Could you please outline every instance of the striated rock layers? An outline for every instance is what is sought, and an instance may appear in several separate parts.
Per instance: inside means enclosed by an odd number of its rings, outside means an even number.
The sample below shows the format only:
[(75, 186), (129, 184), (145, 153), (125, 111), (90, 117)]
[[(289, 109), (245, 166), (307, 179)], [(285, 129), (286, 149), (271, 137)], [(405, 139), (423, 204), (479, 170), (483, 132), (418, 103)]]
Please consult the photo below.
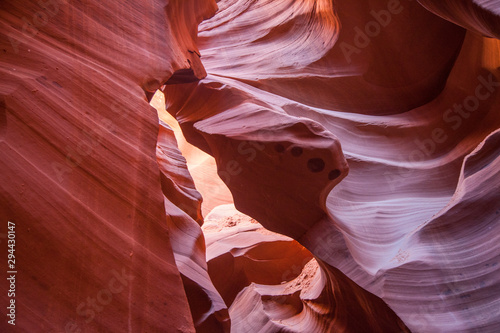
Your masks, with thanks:
[[(198, 0), (81, 2), (68, 0), (13, 1), (0, 2), (0, 239), (5, 250), (7, 220), (16, 223), (16, 329), (23, 332), (500, 332), (500, 114), (500, 5), (497, 1), (369, 0)], [(187, 141), (215, 158), (218, 175), (231, 191), (235, 206), (218, 206), (203, 219), (201, 198), (193, 179), (212, 207), (231, 200), (225, 189), (210, 191), (212, 184), (221, 187), (204, 161), (192, 178), (187, 165), (197, 153), (181, 151), (163, 110), (159, 114), (148, 103), (159, 88), (164, 92), (167, 111), (177, 119)], [(6, 279), (0, 284), (2, 308), (8, 306)], [(0, 332), (14, 329), (2, 319)]]
[[(435, 15), (414, 1), (249, 1), (220, 1), (218, 14), (200, 25), (199, 44), (208, 76), (200, 82), (165, 87), (167, 110), (178, 119), (188, 141), (216, 157), (219, 174), (233, 193), (235, 206), (270, 230), (292, 237), (314, 254), (324, 273), (340, 281), (347, 277), (384, 300), (414, 332), (496, 332), (500, 330), (499, 295), (500, 290), (499, 249), (500, 228), (499, 167), (500, 45), (498, 40), (482, 36), (497, 36), (498, 8), (493, 2), (461, 1), (459, 7), (449, 2), (423, 2), (430, 10), (471, 30), (466, 30)], [(265, 289), (254, 286), (240, 294), (247, 301), (267, 298)], [(243, 317), (232, 304), (230, 310), (234, 328)], [(274, 323), (282, 319), (281, 314), (263, 310)], [(279, 331), (267, 325), (262, 331)]]
[(229, 308), (233, 332), (410, 332), (382, 300), (362, 289), (335, 268), (320, 262), (321, 268), (310, 252), (290, 238), (266, 230), (257, 222), (227, 206), (218, 206), (207, 217), (203, 228), (206, 235), (208, 268), (209, 273)]
[(161, 182), (167, 215), (167, 225), (176, 263), (182, 278), (196, 330), (202, 332), (229, 332), (230, 324), (227, 307), (212, 282), (207, 270), (207, 264), (205, 254), (205, 240), (200, 227), (203, 222), (201, 214), (201, 195), (196, 190), (192, 179), (187, 169), (186, 162), (180, 151), (176, 147), (176, 141), (173, 131), (168, 125), (161, 121), (157, 149), (157, 157), (161, 173)]
[[(170, 194), (166, 201), (161, 190), (167, 188), (168, 176), (160, 175), (155, 152), (159, 125), (157, 113), (148, 103), (148, 97), (177, 72), (193, 80), (202, 78), (205, 74), (195, 42), (198, 22), (216, 13), (216, 1), (88, 1), (37, 1), (1, 1), (0, 6), (0, 147), (0, 214), (2, 234), (6, 233), (7, 220), (16, 223), (16, 260), (18, 273), (16, 299), (17, 319), (15, 327), (8, 325), (3, 311), (0, 331), (35, 332), (195, 332), (195, 326), (223, 326), (227, 319), (220, 298), (204, 273), (204, 253), (194, 232), (187, 237), (186, 244), (192, 241), (193, 255), (185, 255), (177, 245), (177, 230), (168, 230), (177, 226), (180, 212), (171, 205), (182, 201), (182, 189)], [(191, 293), (203, 292), (207, 300), (193, 317), (189, 305)], [(7, 281), (2, 278), (2, 310), (7, 307)], [(170, 173), (179, 177), (177, 186), (182, 186), (183, 176), (173, 165)], [(162, 150), (177, 148), (173, 142), (163, 139)], [(192, 263), (195, 278), (180, 266)], [(191, 213), (182, 226), (190, 230)], [(2, 255), (6, 243), (2, 238)], [(193, 279), (198, 286), (190, 288)]]

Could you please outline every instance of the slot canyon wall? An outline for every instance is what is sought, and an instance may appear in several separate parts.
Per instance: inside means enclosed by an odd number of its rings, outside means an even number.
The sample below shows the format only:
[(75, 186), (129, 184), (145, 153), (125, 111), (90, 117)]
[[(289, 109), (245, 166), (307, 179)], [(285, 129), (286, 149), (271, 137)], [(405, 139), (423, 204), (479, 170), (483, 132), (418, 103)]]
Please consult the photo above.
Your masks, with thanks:
[[(143, 1), (1, 0), (0, 5), (0, 238), (2, 269), (16, 279), (0, 282), (3, 332), (500, 332), (500, 0), (442, 0), (147, 0)], [(14, 223), (15, 253), (9, 246)]]

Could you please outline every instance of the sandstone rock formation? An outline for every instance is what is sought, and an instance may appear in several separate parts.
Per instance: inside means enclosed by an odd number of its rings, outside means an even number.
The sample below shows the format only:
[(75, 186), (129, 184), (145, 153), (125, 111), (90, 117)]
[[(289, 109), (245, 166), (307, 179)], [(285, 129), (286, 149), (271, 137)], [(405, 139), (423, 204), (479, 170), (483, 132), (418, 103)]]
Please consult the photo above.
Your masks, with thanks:
[(491, 1), (479, 0), (442, 1), (430, 0), (418, 0), (422, 5), (431, 11), (444, 18), (468, 29), (477, 32), (486, 36), (500, 38), (500, 21), (498, 18), (500, 15), (500, 1), (496, 0)]
[(176, 147), (176, 142), (174, 132), (168, 125), (161, 121), (157, 149), (157, 158), (161, 173), (161, 182), (165, 203), (165, 211), (168, 212), (167, 219), (167, 225), (176, 263), (182, 278), (196, 330), (206, 332), (229, 332), (230, 324), (227, 307), (213, 284), (207, 270), (207, 264), (205, 254), (205, 240), (200, 227), (203, 222), (201, 211), (201, 195), (196, 190), (192, 179), (187, 169), (186, 162), (180, 151)]
[(409, 332), (405, 326), (382, 300), (363, 290), (338, 270), (320, 261), (321, 269), (313, 255), (292, 239), (266, 230), (256, 221), (226, 205), (217, 207), (206, 218), (203, 228), (206, 235), (208, 268), (213, 281), (229, 308), (232, 332)]
[[(197, 23), (216, 12), (215, 1), (134, 1), (82, 2), (55, 0), (51, 1), (2, 1), (0, 5), (0, 71), (2, 79), (0, 86), (0, 203), (1, 232), (6, 234), (7, 221), (15, 222), (17, 231), (16, 254), (18, 274), (16, 295), (17, 317), (16, 327), (8, 325), (2, 310), (1, 331), (7, 332), (14, 328), (20, 332), (158, 332), (168, 330), (194, 333), (195, 328), (182, 280), (175, 262), (167, 222), (155, 149), (159, 125), (156, 111), (148, 104), (147, 97), (178, 71), (192, 72), (192, 76), (200, 79), (204, 75), (195, 42)], [(7, 305), (7, 281), (3, 278), (1, 298), (3, 310)], [(6, 262), (7, 255), (2, 241), (2, 262)]]
[[(500, 332), (500, 188), (500, 2), (480, 0), (439, 1), (431, 0), (199, 0), (78, 2), (69, 0), (13, 1), (0, 2), (0, 237), (4, 262), (7, 220), (16, 223), (16, 328), (2, 320), (0, 331), (57, 332)], [(165, 109), (158, 112), (148, 104), (159, 88), (165, 95)], [(0, 283), (2, 308), (8, 304), (8, 281)]]
[[(179, 121), (188, 140), (215, 156), (221, 177), (233, 192), (236, 208), (254, 217), (267, 228), (294, 238), (309, 249), (317, 258), (340, 270), (361, 286), (384, 299), (414, 332), (467, 332), (480, 329), (490, 333), (498, 330), (499, 252), (492, 244), (498, 243), (498, 187), (496, 183), (498, 154), (491, 144), (499, 125), (499, 41), (475, 34), (487, 30), (466, 31), (428, 12), (417, 3), (372, 1), (368, 7), (361, 1), (337, 1), (333, 12), (327, 0), (303, 3), (224, 1), (215, 17), (200, 24), (199, 45), (209, 77), (199, 82), (166, 89), (167, 108)], [(338, 169), (341, 182), (331, 192), (326, 175)], [(311, 159), (322, 158), (319, 168), (308, 169)], [(341, 142), (342, 151), (326, 146), (326, 142)], [(280, 42), (286, 46), (258, 53)], [(304, 32), (302, 40), (296, 33), (299, 28)], [(477, 162), (469, 169), (470, 158)]]

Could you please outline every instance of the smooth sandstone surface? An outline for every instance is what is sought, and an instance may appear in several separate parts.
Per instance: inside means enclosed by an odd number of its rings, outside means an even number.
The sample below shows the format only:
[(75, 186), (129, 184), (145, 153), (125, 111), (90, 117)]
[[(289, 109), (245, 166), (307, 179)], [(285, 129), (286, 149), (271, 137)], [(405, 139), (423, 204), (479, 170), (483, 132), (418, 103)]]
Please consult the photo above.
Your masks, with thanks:
[(161, 183), (164, 197), (167, 225), (174, 255), (175, 261), (180, 273), (188, 300), (195, 327), (198, 332), (229, 332), (230, 326), (230, 321), (226, 304), (213, 284), (208, 272), (205, 250), (205, 239), (200, 227), (203, 222), (201, 211), (202, 196), (195, 188), (194, 183), (187, 169), (186, 160), (177, 148), (174, 131), (165, 123), (160, 120), (160, 127), (157, 146), (157, 158), (161, 173)]
[[(194, 332), (195, 326), (181, 276), (175, 260), (168, 228), (160, 177), (155, 150), (159, 126), (157, 113), (148, 103), (149, 96), (179, 70), (191, 71), (193, 78), (202, 78), (205, 74), (198, 56), (195, 41), (198, 22), (216, 12), (215, 1), (76, 2), (62, 1), (2, 1), (0, 5), (0, 147), (0, 214), (3, 234), (8, 221), (16, 222), (17, 302), (16, 332), (159, 332), (163, 331)], [(2, 309), (7, 301), (7, 281), (2, 279)], [(2, 310), (1, 332), (12, 330)]]
[[(59, 0), (32, 2), (7, 0), (0, 3), (0, 242), (4, 247), (7, 221), (16, 222), (17, 308), (16, 330), (30, 332), (489, 332), (500, 332), (500, 114), (500, 5), (498, 1), (370, 0), (168, 0), (85, 2)], [(2, 281), (0, 302), (7, 304), (7, 280)], [(158, 111), (148, 104), (159, 88), (163, 92), (152, 101)], [(2, 320), (0, 332), (13, 330)]]
[(225, 184), (217, 174), (215, 159), (210, 155), (204, 152), (195, 146), (187, 142), (178, 123), (165, 109), (165, 96), (161, 91), (157, 91), (151, 101), (151, 105), (157, 109), (160, 120), (167, 124), (174, 132), (177, 145), (183, 156), (186, 160), (189, 173), (191, 175), (196, 186), (196, 190), (202, 195), (203, 199), (201, 206), (202, 214), (205, 216), (211, 212), (214, 208), (220, 205), (233, 203), (233, 199), (231, 193)]
[(322, 262), (317, 262), (309, 251), (288, 237), (271, 232), (264, 228), (255, 220), (235, 210), (234, 205), (223, 205), (215, 208), (206, 218), (203, 229), (206, 236), (208, 269), (214, 283), (229, 307), (232, 331), (237, 332), (384, 332), (409, 332), (405, 325), (383, 301), (362, 289), (338, 270)]
[[(416, 2), (352, 1), (300, 1), (234, 1), (220, 1), (218, 14), (200, 25), (199, 44), (208, 76), (200, 82), (165, 88), (167, 108), (179, 121), (187, 140), (213, 155), (217, 161), (219, 174), (231, 190), (237, 209), (257, 219), (266, 228), (292, 237), (307, 248), (320, 260), (338, 269), (362, 287), (383, 299), (412, 330), (418, 332), (495, 332), (500, 329), (498, 292), (500, 284), (498, 240), (499, 232), (498, 150), (494, 148), (499, 129), (500, 45), (498, 40), (477, 35), (478, 29), (465, 30), (429, 12)], [(477, 20), (489, 24), (482, 16), (467, 19), (471, 26)]]

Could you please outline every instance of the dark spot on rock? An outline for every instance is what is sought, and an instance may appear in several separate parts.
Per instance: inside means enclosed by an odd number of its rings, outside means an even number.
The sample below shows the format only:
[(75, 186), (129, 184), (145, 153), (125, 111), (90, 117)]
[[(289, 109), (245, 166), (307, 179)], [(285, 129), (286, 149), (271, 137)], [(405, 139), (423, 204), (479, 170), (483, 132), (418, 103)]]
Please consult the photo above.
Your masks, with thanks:
[(336, 169), (331, 171), (330, 172), (328, 175), (329, 180), (333, 180), (339, 177), (341, 173), (340, 170)]
[(274, 147), (275, 151), (279, 153), (280, 153), (284, 152), (285, 148), (282, 144), (276, 144)]
[(291, 150), (291, 154), (296, 157), (298, 157), (302, 155), (303, 151), (304, 150), (300, 147), (293, 147)]
[(312, 158), (307, 162), (307, 166), (310, 171), (315, 173), (320, 172), (325, 169), (325, 163), (323, 159), (319, 158)]
[(450, 295), (452, 292), (448, 287), (444, 292), (443, 290), (443, 294), (446, 295)]

